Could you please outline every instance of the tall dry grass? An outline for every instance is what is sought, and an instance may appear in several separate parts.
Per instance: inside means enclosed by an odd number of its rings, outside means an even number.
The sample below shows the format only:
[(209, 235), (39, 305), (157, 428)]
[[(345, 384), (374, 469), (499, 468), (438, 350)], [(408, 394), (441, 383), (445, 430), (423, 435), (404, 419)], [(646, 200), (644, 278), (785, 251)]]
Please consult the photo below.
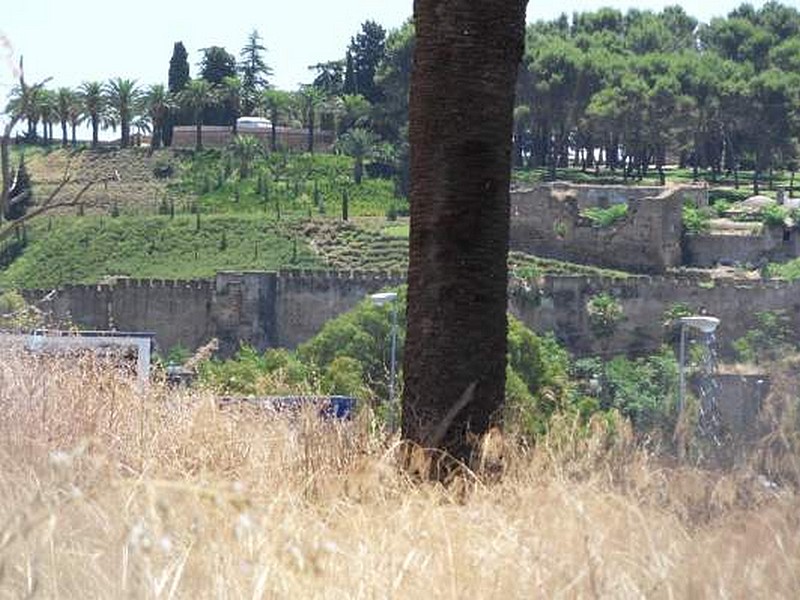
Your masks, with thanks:
[(246, 409), (219, 411), (209, 394), (153, 387), (145, 393), (91, 362), (49, 364), (38, 359), (0, 356), (0, 596), (57, 598), (504, 598), (647, 597), (800, 598), (800, 499), (792, 486), (773, 483), (747, 467), (725, 473), (664, 464), (641, 449), (623, 428), (610, 432), (598, 423), (592, 435), (578, 435), (570, 422), (557, 423), (551, 436), (533, 449), (506, 447), (506, 476), (491, 485), (466, 476), (448, 487), (411, 482), (396, 466), (393, 441), (372, 433), (368, 418), (349, 425), (322, 424), (310, 415), (291, 421)]

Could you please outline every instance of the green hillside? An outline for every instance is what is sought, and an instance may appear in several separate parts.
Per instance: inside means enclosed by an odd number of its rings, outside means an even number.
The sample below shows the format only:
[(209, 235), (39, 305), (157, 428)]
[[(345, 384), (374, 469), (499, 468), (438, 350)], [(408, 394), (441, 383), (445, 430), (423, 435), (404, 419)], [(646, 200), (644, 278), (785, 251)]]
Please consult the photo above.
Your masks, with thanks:
[(0, 286), (28, 288), (52, 287), (67, 283), (94, 283), (108, 276), (118, 276), (189, 279), (213, 276), (220, 269), (274, 269), (282, 267), (320, 267), (321, 262), (312, 251), (306, 239), (296, 233), (291, 223), (278, 223), (257, 214), (191, 215), (131, 217), (63, 217), (38, 221), (30, 229), (28, 246), (8, 267), (0, 272)]

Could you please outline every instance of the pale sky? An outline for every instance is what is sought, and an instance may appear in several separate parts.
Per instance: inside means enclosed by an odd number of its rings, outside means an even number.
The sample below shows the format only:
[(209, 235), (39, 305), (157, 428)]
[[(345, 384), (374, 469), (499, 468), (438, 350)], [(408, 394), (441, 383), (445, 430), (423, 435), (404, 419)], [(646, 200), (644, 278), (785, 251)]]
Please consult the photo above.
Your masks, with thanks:
[[(188, 52), (192, 77), (197, 75), (201, 48), (213, 45), (223, 46), (237, 56), (251, 29), (258, 29), (268, 50), (266, 59), (274, 72), (272, 83), (281, 88), (292, 90), (314, 78), (308, 65), (343, 58), (350, 39), (365, 20), (374, 19), (387, 29), (399, 27), (412, 13), (413, 0), (270, 0), (259, 2), (245, 0), (209, 1), (144, 0), (120, 2), (116, 0), (26, 0), (19, 2), (8, 0), (0, 18), (0, 64), (0, 98), (4, 98), (15, 81), (12, 67), (20, 55), (24, 55), (26, 78), (30, 83), (51, 76), (50, 89), (62, 86), (76, 87), (83, 81), (119, 77), (136, 79), (140, 84), (166, 83), (169, 61), (175, 41), (182, 41)], [(680, 0), (563, 0), (559, 2), (531, 0), (528, 6), (528, 20), (553, 19), (563, 12), (590, 10), (605, 6), (659, 10), (668, 5), (679, 4), (691, 15), (705, 22), (714, 16), (723, 16), (741, 4), (741, 0), (705, 0), (699, 3)], [(800, 0), (787, 0), (784, 4), (797, 6)], [(753, 0), (752, 5), (761, 6), (764, 0)]]

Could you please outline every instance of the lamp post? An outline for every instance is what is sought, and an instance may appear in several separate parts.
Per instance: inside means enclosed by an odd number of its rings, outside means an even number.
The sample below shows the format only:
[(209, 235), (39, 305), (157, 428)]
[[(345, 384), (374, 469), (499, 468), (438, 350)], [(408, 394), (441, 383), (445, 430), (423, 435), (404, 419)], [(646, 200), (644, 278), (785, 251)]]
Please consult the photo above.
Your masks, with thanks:
[[(393, 410), (394, 406), (394, 394), (396, 371), (396, 354), (397, 332), (397, 292), (383, 292), (372, 294), (369, 296), (375, 306), (380, 306), (390, 302), (392, 303), (392, 319), (391, 342), (390, 374), (389, 389), (389, 405)], [(393, 416), (389, 424), (391, 429), (394, 429)]]
[(679, 415), (683, 412), (685, 397), (685, 375), (684, 370), (685, 360), (686, 332), (687, 328), (695, 329), (708, 334), (714, 332), (720, 323), (720, 319), (710, 316), (704, 316), (690, 316), (679, 318), (680, 328), (679, 367)]

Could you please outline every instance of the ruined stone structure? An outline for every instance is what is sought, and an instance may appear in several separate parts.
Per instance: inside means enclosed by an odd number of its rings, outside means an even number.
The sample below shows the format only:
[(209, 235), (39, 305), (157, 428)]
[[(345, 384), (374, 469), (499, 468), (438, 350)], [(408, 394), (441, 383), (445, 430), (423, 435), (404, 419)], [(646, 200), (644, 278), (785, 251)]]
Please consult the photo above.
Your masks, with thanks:
[[(686, 266), (706, 268), (721, 265), (746, 265), (757, 266), (766, 262), (789, 260), (800, 256), (800, 232), (797, 227), (772, 226), (755, 233), (731, 230), (689, 235), (683, 231), (682, 207), (688, 200), (698, 207), (708, 206), (706, 188), (701, 186), (656, 187), (575, 185), (557, 182), (511, 192), (511, 249), (546, 257), (640, 273), (662, 273), (671, 268)], [(587, 209), (597, 208), (604, 209), (619, 204), (627, 204), (627, 214), (608, 226), (599, 226), (586, 216)]]
[[(65, 286), (42, 306), (60, 317), (70, 317), (75, 323), (88, 328), (155, 332), (158, 345), (165, 350), (179, 344), (193, 350), (212, 337), (219, 337), (221, 354), (228, 357), (244, 342), (260, 350), (270, 347), (295, 347), (318, 333), (327, 321), (353, 308), (369, 294), (404, 281), (400, 274), (283, 271), (279, 272), (220, 273), (214, 280), (178, 281), (121, 279), (112, 284)], [(757, 325), (757, 312), (783, 310), (790, 318), (795, 337), (800, 337), (800, 282), (712, 279), (694, 276), (634, 276), (623, 278), (552, 275), (522, 284), (516, 282), (509, 291), (509, 311), (538, 333), (551, 331), (575, 355), (627, 353), (646, 354), (658, 349), (675, 331), (665, 327), (666, 313), (680, 302), (694, 312), (705, 310), (721, 319), (718, 336), (723, 354), (731, 352), (731, 343)], [(621, 306), (623, 316), (610, 333), (598, 335), (592, 325), (587, 306), (591, 299), (601, 293), (611, 294)], [(28, 300), (42, 299), (46, 292), (28, 291)]]
[[(528, 190), (511, 193), (511, 218), (510, 241), (511, 249), (546, 257), (638, 272), (658, 273), (681, 264), (682, 204), (687, 198), (699, 206), (706, 205), (705, 189), (700, 187), (651, 187), (574, 185), (558, 182), (536, 186)], [(617, 204), (628, 204), (627, 215), (608, 227), (598, 227), (581, 213), (590, 208), (607, 208)]]
[(768, 262), (781, 262), (800, 257), (800, 232), (797, 227), (774, 226), (765, 228), (761, 234), (743, 234), (735, 232), (725, 233), (721, 232), (686, 235), (683, 241), (683, 264), (704, 268), (713, 267), (717, 265), (744, 265), (759, 266)]

